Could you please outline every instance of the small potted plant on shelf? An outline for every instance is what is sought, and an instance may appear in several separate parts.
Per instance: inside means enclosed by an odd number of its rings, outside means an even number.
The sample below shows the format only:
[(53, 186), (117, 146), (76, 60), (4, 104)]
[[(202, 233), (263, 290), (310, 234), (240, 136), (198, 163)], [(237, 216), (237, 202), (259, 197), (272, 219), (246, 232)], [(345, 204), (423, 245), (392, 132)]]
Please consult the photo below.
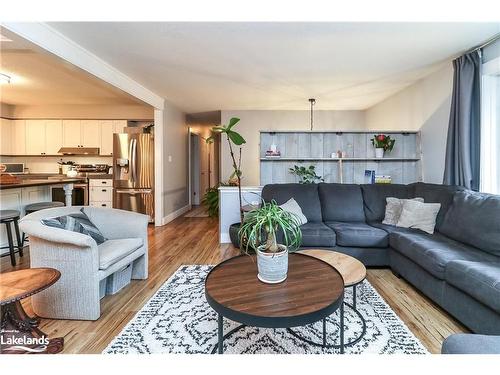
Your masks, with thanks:
[(378, 158), (383, 158), (384, 156), (385, 151), (392, 151), (393, 148), (395, 143), (395, 140), (390, 137), (389, 135), (379, 134), (378, 135), (374, 135), (374, 136), (371, 140), (372, 144), (375, 148), (375, 157)]
[(315, 167), (314, 165), (311, 165), (307, 168), (303, 166), (294, 165), (294, 167), (289, 169), (289, 173), (296, 175), (299, 179), (299, 184), (308, 184), (320, 182), (324, 182), (324, 179), (320, 176), (316, 174)]
[[(263, 282), (272, 284), (281, 282), (286, 279), (288, 270), (288, 253), (297, 250), (300, 246), (302, 240), (302, 236), (299, 218), (295, 215), (280, 208), (274, 200), (270, 202), (262, 202), (261, 207), (248, 213), (239, 231), (240, 242), (244, 244), (244, 248), (247, 253), (249, 248), (256, 249), (258, 273), (258, 278)], [(282, 239), (283, 243), (278, 243), (278, 236)]]

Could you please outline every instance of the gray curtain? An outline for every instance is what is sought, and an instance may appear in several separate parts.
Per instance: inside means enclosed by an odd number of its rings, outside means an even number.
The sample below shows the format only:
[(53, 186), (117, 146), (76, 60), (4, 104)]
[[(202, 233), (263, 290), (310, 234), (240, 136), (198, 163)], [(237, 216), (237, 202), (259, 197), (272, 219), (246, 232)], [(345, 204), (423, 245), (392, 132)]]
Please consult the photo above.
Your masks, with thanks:
[(445, 171), (443, 180), (444, 184), (463, 186), (473, 190), (479, 190), (480, 165), (480, 72), (481, 60), (479, 50), (457, 58), (453, 61), (454, 75), (453, 90), (446, 149)]

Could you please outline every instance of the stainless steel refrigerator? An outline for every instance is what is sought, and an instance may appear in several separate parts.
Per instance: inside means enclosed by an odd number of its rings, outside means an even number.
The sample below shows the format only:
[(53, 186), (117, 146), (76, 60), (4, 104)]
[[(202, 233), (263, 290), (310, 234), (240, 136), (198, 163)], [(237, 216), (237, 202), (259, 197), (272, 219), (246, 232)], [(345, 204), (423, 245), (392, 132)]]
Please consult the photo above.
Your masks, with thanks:
[(152, 134), (114, 134), (113, 143), (113, 185), (114, 189), (113, 198), (113, 207), (126, 210), (147, 214), (150, 218), (150, 222), (154, 222), (154, 140)]

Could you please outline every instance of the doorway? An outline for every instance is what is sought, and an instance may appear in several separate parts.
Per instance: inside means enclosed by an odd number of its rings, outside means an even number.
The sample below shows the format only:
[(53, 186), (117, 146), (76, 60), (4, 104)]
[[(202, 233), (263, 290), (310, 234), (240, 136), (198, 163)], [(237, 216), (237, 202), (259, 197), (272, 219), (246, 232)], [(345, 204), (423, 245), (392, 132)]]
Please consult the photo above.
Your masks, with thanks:
[(190, 159), (191, 163), (190, 168), (191, 187), (190, 191), (191, 197), (191, 205), (200, 205), (201, 201), (200, 194), (200, 178), (201, 174), (200, 151), (200, 136), (194, 133), (190, 133), (190, 149), (191, 155)]

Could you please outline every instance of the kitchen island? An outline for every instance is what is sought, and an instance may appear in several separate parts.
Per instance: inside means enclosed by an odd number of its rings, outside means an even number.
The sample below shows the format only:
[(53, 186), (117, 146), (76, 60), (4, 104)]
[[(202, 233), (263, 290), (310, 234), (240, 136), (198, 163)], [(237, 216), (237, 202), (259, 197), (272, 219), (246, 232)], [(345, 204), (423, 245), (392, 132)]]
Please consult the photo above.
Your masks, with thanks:
[[(62, 186), (65, 192), (65, 201), (67, 206), (71, 206), (72, 200), (73, 184), (81, 181), (81, 179), (64, 177), (58, 178), (51, 177), (46, 179), (34, 179), (22, 177), (19, 183), (13, 184), (8, 184), (0, 185), (0, 206), (2, 210), (16, 210), (20, 212), (23, 217), (25, 206), (32, 203), (52, 201), (52, 193), (51, 188), (57, 186)], [(0, 246), (7, 246), (7, 237), (5, 227), (3, 224), (0, 229)], [(7, 250), (1, 249), (2, 254)]]

